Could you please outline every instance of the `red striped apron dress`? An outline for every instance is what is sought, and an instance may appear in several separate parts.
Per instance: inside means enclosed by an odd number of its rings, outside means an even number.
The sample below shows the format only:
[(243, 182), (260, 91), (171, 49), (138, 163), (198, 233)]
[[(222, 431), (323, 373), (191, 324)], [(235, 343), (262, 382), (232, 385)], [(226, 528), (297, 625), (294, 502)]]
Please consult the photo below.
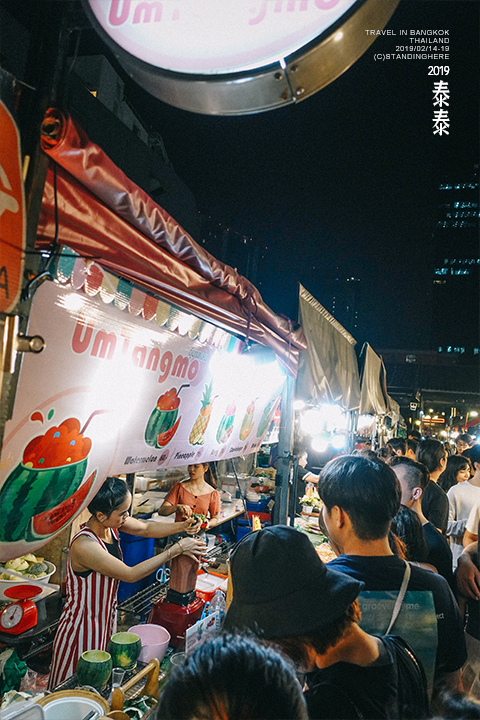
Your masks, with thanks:
[[(53, 646), (52, 661), (49, 682), (49, 689), (54, 688), (75, 673), (78, 658), (84, 651), (92, 649), (106, 650), (109, 638), (116, 632), (117, 618), (117, 593), (118, 581), (93, 571), (86, 577), (76, 576), (71, 567), (69, 554), (67, 566), (66, 583), (66, 601), (60, 619)], [(101, 545), (106, 553), (108, 551), (103, 541), (87, 527), (82, 527), (73, 539), (72, 543), (81, 535), (88, 537)], [(116, 529), (110, 530), (118, 541), (118, 535)]]

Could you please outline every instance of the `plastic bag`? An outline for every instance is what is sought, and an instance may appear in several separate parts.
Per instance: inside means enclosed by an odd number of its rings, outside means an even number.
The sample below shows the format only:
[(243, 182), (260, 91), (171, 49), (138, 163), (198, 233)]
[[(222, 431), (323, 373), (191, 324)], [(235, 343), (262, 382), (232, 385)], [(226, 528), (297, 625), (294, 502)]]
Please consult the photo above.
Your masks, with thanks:
[(10, 690), (19, 690), (23, 676), (27, 673), (27, 664), (19, 658), (17, 651), (13, 648), (6, 648), (0, 655), (0, 696)]

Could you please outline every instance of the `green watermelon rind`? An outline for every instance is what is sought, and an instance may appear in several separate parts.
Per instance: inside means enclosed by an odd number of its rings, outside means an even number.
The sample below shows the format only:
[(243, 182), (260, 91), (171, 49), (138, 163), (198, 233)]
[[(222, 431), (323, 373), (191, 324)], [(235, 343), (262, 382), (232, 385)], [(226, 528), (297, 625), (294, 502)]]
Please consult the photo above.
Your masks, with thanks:
[(14, 542), (24, 539), (27, 529), (33, 514), (37, 515), (53, 508), (75, 492), (80, 486), (84, 476), (87, 464), (87, 457), (81, 461), (68, 465), (52, 468), (39, 469), (26, 467), (21, 463), (11, 472), (0, 491), (0, 506), (2, 510), (2, 522), (0, 526), (0, 542)]
[(90, 658), (94, 657), (94, 653), (103, 654), (102, 651), (92, 650), (83, 652), (77, 663), (76, 671), (78, 679), (82, 685), (88, 685), (102, 691), (106, 686), (110, 677), (113, 665), (112, 659), (93, 661), (95, 660), (86, 661), (85, 656)]
[[(40, 539), (50, 537), (56, 534), (66, 527), (80, 510), (82, 505), (88, 496), (89, 492), (95, 481), (97, 470), (95, 470), (83, 484), (70, 496), (57, 505), (50, 509), (32, 517), (29, 527), (27, 529), (27, 540), (32, 541), (37, 541)], [(60, 525), (50, 532), (46, 533), (39, 533), (35, 528), (35, 524), (39, 522), (39, 516), (58, 511), (62, 505), (66, 505), (73, 502), (74, 506), (70, 513)]]
[(122, 634), (129, 635), (136, 635), (136, 633), (118, 633), (110, 639), (106, 650), (111, 654), (114, 666), (129, 670), (135, 667), (142, 648), (142, 643), (139, 635), (137, 640), (122, 643), (115, 637)]
[(146, 426), (144, 438), (147, 445), (154, 447), (157, 447), (157, 439), (159, 435), (168, 431), (175, 424), (178, 414), (178, 409), (168, 410), (169, 411), (161, 410), (155, 407), (150, 416)]

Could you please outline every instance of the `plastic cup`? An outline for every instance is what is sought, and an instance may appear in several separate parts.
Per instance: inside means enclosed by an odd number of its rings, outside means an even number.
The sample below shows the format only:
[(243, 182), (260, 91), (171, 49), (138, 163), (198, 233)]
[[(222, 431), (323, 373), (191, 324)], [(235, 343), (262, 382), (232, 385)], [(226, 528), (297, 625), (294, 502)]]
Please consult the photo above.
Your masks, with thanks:
[(112, 669), (112, 688), (121, 686), (125, 674), (125, 670), (122, 668), (116, 668), (118, 667)]
[(177, 667), (182, 665), (185, 661), (186, 657), (186, 653), (184, 652), (177, 652), (170, 657), (170, 663), (172, 667)]
[(112, 669), (112, 675), (111, 677), (112, 681), (112, 685), (110, 694), (108, 702), (111, 704), (114, 689), (121, 687), (122, 682), (124, 678), (126, 671), (122, 668), (116, 667)]

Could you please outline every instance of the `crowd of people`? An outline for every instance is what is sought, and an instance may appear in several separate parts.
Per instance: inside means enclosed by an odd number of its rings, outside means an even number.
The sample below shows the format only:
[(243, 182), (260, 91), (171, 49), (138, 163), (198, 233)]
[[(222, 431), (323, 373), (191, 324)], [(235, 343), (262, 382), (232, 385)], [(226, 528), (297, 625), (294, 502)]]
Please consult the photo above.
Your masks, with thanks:
[(222, 633), (203, 643), (169, 679), (161, 697), (158, 717), (186, 719), (325, 718), (344, 720), (394, 718), (480, 718), (480, 574), (478, 554), (480, 511), (480, 445), (461, 435), (468, 446), (449, 456), (442, 442), (429, 438), (391, 439), (381, 454), (365, 448), (330, 460), (318, 474), (302, 472), (302, 483), (315, 482), (322, 502), (319, 523), (337, 557), (325, 565), (305, 531), (279, 524), (247, 535), (234, 546), (230, 556), (232, 595)]

